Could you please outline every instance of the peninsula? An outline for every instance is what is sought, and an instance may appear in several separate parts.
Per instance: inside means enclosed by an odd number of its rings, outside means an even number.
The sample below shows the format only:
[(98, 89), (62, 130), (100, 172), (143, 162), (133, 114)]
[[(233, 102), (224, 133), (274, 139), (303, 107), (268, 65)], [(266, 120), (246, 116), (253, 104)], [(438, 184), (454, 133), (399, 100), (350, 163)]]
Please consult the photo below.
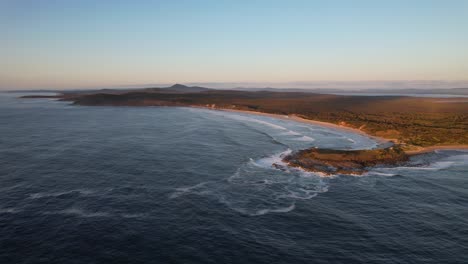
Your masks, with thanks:
[[(375, 137), (383, 141), (392, 141), (394, 146), (383, 149), (354, 151), (310, 149), (297, 152), (285, 157), (285, 161), (291, 166), (301, 167), (307, 170), (318, 171), (326, 173), (364, 173), (366, 167), (382, 164), (394, 164), (406, 161), (408, 156), (438, 149), (451, 149), (468, 148), (468, 97), (452, 98), (436, 98), (397, 96), (376, 96), (321, 94), (309, 92), (261, 91), (218, 90), (201, 87), (190, 87), (177, 84), (166, 88), (149, 88), (133, 90), (107, 90), (67, 92), (56, 96), (44, 96), (72, 102), (76, 105), (99, 106), (171, 106), (200, 107), (219, 110), (236, 111), (268, 115), (304, 122), (315, 122), (343, 129), (349, 129)], [(37, 96), (25, 96), (29, 98), (40, 98)]]
[(312, 148), (298, 151), (283, 158), (283, 161), (287, 163), (289, 166), (302, 168), (307, 171), (320, 172), (327, 175), (336, 174), (355, 174), (360, 175), (367, 172), (367, 168), (379, 165), (396, 165), (408, 161), (408, 156), (398, 145), (381, 149), (363, 150), (339, 150)]

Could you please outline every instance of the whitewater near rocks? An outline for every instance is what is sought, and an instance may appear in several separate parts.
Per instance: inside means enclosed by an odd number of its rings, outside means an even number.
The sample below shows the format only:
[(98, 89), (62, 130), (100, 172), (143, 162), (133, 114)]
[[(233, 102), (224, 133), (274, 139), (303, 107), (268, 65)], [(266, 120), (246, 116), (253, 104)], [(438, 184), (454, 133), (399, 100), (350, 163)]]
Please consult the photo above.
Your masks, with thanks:
[[(444, 150), (413, 157), (403, 166), (378, 166), (359, 176), (342, 174), (324, 175), (286, 166), (275, 168), (285, 155), (304, 148), (314, 147), (350, 150), (375, 148), (378, 142), (359, 134), (262, 116), (189, 108), (149, 107), (97, 107), (73, 106), (68, 103), (41, 99), (20, 100), (10, 94), (0, 96), (0, 222), (9, 228), (0, 229), (1, 251), (8, 252), (9, 257), (38, 259), (51, 248), (61, 248), (56, 257), (62, 261), (76, 259), (76, 248), (93, 256), (109, 252), (110, 246), (121, 254), (145, 256), (145, 260), (169, 260), (175, 247), (179, 248), (177, 257), (196, 259), (199, 264), (231, 254), (240, 258), (251, 255), (262, 256), (255, 263), (296, 263), (308, 258), (330, 263), (339, 255), (358, 261), (385, 255), (401, 263), (408, 262), (407, 255), (393, 252), (411, 252), (411, 259), (428, 257), (439, 262), (456, 262), (455, 256), (463, 255), (468, 241), (462, 232), (468, 224), (464, 214), (468, 197), (468, 165), (467, 152)], [(33, 244), (25, 251), (8, 245)], [(214, 243), (221, 246), (217, 251), (207, 250)], [(133, 247), (128, 249), (129, 238)]]

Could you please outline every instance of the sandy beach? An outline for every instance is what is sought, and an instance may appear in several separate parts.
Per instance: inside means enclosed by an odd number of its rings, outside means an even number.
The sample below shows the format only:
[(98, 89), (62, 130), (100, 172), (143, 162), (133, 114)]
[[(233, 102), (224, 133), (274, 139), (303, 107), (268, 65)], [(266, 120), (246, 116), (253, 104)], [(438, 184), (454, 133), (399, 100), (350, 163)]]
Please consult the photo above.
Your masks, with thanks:
[(391, 139), (388, 139), (371, 135), (370, 135), (359, 129), (349, 127), (335, 124), (331, 123), (313, 120), (303, 118), (296, 115), (284, 115), (267, 113), (255, 111), (241, 110), (232, 109), (216, 108), (215, 109), (206, 107), (201, 107), (203, 108), (213, 110), (231, 112), (242, 113), (256, 115), (265, 116), (279, 119), (292, 121), (309, 124), (313, 125), (317, 125), (321, 126), (340, 130), (359, 134), (364, 135), (371, 138), (375, 140), (380, 144), (385, 144), (393, 142)]
[[(217, 111), (222, 111), (248, 114), (264, 116), (285, 120), (290, 120), (303, 123), (322, 126), (339, 130), (361, 134), (376, 140), (379, 144), (383, 144), (394, 143), (394, 140), (376, 136), (371, 135), (359, 129), (344, 126), (325, 122), (307, 119), (300, 117), (296, 115), (284, 115), (267, 113), (255, 111), (241, 110), (236, 109), (216, 108), (207, 107), (201, 106), (194, 106), (192, 107), (200, 108)], [(420, 154), (427, 153), (438, 150), (468, 150), (468, 145), (442, 145), (438, 146), (422, 147), (417, 147), (417, 149), (405, 150), (408, 155), (415, 155)]]

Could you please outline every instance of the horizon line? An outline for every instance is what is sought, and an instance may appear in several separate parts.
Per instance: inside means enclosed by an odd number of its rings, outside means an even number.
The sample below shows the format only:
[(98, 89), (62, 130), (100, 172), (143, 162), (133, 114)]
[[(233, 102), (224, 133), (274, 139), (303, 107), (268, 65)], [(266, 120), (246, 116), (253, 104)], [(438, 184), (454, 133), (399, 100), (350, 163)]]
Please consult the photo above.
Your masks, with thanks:
[(349, 81), (332, 81), (323, 80), (319, 81), (302, 81), (280, 82), (247, 81), (243, 82), (160, 82), (141, 84), (118, 84), (82, 86), (59, 86), (39, 85), (35, 87), (15, 87), (7, 88), (7, 86), (0, 88), (1, 91), (44, 90), (85, 90), (108, 89), (131, 89), (154, 88), (160, 88), (169, 87), (176, 84), (180, 84), (188, 86), (200, 86), (215, 89), (269, 89), (323, 89), (328, 90), (332, 89), (355, 90), (382, 89), (457, 89), (468, 88), (468, 80), (371, 80)]

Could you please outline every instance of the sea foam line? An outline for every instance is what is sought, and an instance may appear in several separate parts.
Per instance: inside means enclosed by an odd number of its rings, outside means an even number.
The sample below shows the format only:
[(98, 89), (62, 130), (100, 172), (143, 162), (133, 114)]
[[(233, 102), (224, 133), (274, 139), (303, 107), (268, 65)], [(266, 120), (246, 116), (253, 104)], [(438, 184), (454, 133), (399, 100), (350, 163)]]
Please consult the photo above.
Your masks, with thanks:
[(104, 212), (100, 211), (92, 212), (84, 210), (80, 208), (79, 208), (74, 207), (66, 209), (57, 211), (47, 211), (42, 213), (42, 214), (47, 215), (69, 215), (79, 217), (88, 218), (92, 218), (99, 217), (104, 218), (113, 217), (113, 218), (117, 217), (126, 218), (143, 218), (147, 216), (147, 214), (143, 213), (120, 213)]
[(74, 190), (58, 192), (42, 192), (30, 194), (29, 197), (31, 199), (38, 199), (48, 197), (58, 197), (64, 195), (76, 193), (82, 195), (90, 195), (96, 192), (92, 190), (82, 189), (76, 189)]

